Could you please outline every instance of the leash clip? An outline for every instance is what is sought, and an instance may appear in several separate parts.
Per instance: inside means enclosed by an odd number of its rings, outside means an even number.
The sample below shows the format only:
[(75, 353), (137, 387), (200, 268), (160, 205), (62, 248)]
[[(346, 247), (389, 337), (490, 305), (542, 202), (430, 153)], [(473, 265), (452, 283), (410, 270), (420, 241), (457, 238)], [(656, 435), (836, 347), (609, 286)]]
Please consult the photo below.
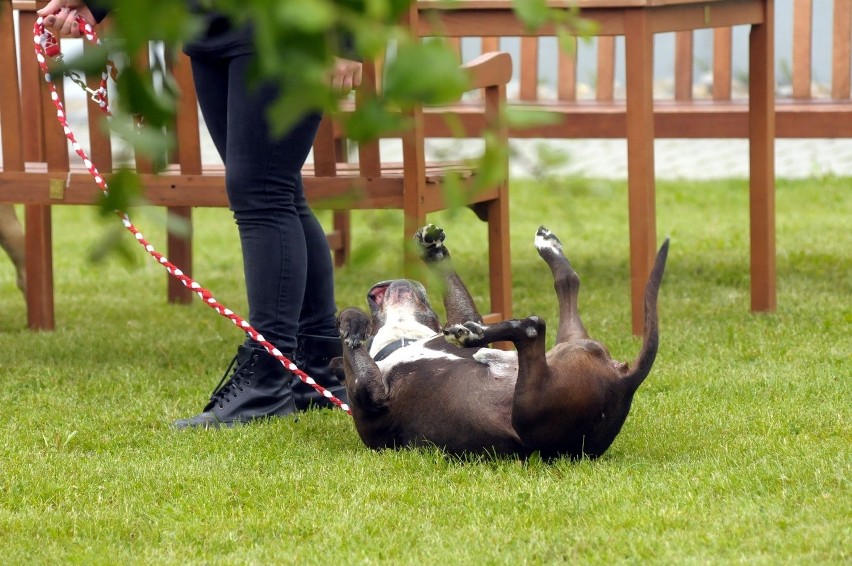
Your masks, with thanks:
[(105, 92), (105, 88), (91, 89), (86, 82), (82, 79), (78, 73), (69, 70), (64, 73), (70, 80), (76, 84), (83, 90), (88, 93), (91, 100), (100, 105), (104, 104)]

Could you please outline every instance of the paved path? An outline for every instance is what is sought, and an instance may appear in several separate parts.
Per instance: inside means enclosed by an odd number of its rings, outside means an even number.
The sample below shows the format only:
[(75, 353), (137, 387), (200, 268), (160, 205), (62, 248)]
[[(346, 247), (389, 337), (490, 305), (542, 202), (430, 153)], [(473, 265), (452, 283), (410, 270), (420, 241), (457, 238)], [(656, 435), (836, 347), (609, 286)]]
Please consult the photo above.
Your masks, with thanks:
[[(748, 141), (740, 139), (723, 139), (681, 140), (663, 139), (655, 142), (655, 161), (656, 177), (662, 179), (709, 179), (739, 177), (744, 178), (749, 175)], [(840, 176), (852, 176), (852, 139), (776, 139), (776, 178), (802, 178), (832, 174)], [(569, 174), (580, 174), (588, 177), (624, 179), (627, 175), (626, 140), (560, 140), (546, 142), (546, 147), (564, 152), (568, 158), (568, 163), (559, 170)], [(515, 160), (513, 173), (520, 175), (525, 173), (523, 164)], [(535, 144), (526, 143), (519, 146), (522, 151), (535, 153)]]
[[(575, 140), (512, 140), (513, 155), (511, 169), (512, 176), (529, 177), (544, 163), (542, 155), (556, 163), (543, 172), (549, 174), (580, 175), (585, 177), (611, 179), (627, 179), (627, 162), (626, 139), (580, 139)], [(747, 139), (660, 139), (655, 142), (655, 165), (657, 179), (694, 179), (747, 178), (749, 173)], [(852, 139), (776, 139), (776, 178), (804, 178), (832, 174), (840, 176), (852, 176)], [(472, 155), (481, 150), (476, 143), (443, 140), (430, 142), (428, 155), (439, 157)]]

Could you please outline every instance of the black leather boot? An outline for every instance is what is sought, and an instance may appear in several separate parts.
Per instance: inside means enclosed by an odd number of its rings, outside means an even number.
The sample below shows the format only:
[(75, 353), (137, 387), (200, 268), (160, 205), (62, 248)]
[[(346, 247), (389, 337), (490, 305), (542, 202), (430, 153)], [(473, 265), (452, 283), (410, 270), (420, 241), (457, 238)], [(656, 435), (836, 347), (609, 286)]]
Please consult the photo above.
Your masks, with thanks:
[[(283, 365), (263, 348), (257, 345), (240, 345), (237, 353), (201, 413), (190, 418), (175, 421), (174, 426), (179, 429), (194, 427), (215, 428), (248, 422), (260, 418), (289, 415), (295, 413), (296, 409), (290, 383), (293, 376)], [(229, 371), (234, 368), (230, 378), (225, 381)]]
[[(344, 403), (348, 403), (345, 387), (340, 382), (330, 371), (329, 364), (331, 359), (342, 355), (342, 347), (340, 338), (309, 335), (299, 335), (297, 339), (297, 349), (293, 361), (296, 365), (300, 369)], [(294, 375), (291, 382), (297, 410), (303, 411), (312, 407), (323, 408), (332, 408), (336, 406), (311, 387)]]

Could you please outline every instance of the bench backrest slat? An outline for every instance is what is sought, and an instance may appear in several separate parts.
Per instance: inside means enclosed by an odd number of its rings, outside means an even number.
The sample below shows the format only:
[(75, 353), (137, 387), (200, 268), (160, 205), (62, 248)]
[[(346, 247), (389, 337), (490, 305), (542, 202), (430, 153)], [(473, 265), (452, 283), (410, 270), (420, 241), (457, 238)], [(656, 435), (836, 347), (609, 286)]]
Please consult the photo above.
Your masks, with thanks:
[(0, 134), (3, 142), (2, 147), (3, 169), (7, 171), (22, 171), (24, 167), (24, 152), (22, 144), (18, 141), (22, 138), (21, 96), (18, 89), (17, 50), (15, 39), (13, 14), (7, 5), (0, 12), (0, 54), (5, 54), (0, 57)]
[(187, 56), (182, 53), (177, 56), (172, 72), (180, 92), (178, 99), (178, 110), (175, 128), (176, 137), (181, 142), (176, 144), (175, 153), (181, 172), (187, 174), (202, 174), (202, 157), (200, 129), (200, 121), (198, 116), (197, 97), (195, 91), (190, 62)]
[(692, 32), (685, 31), (675, 33), (674, 94), (674, 99), (680, 101), (686, 101), (693, 99), (693, 71), (694, 57), (693, 36)]
[(835, 0), (834, 9), (832, 61), (832, 98), (837, 100), (850, 98), (850, 69), (852, 65), (850, 58), (850, 41), (852, 41), (852, 0)]
[[(49, 171), (67, 171), (70, 165), (69, 161), (68, 144), (67, 140), (61, 128), (57, 127), (47, 128), (44, 145), (45, 159)], [(47, 117), (52, 117), (57, 113), (53, 102), (51, 98), (49, 89), (42, 85), (41, 89), (42, 116)], [(61, 100), (64, 100), (64, 85), (57, 82), (56, 88)]]
[[(370, 141), (358, 143), (359, 168), (363, 176), (374, 177), (379, 177), (381, 174), (382, 164), (380, 145), (379, 139)], [(365, 97), (374, 95), (379, 87), (378, 71), (376, 66), (373, 62), (365, 61), (362, 67), (362, 85), (356, 93), (356, 105)]]
[(599, 101), (614, 101), (615, 74), (615, 36), (602, 36), (597, 39), (597, 66), (596, 99)]
[(534, 101), (538, 99), (538, 93), (539, 75), (538, 71), (539, 51), (539, 43), (536, 37), (521, 37), (519, 70), (520, 76), (520, 89), (519, 98), (523, 101)]
[(795, 0), (793, 6), (792, 81), (792, 95), (794, 99), (808, 99), (812, 97), (811, 87), (812, 31), (813, 9), (812, 0)]
[(713, 99), (719, 101), (731, 100), (732, 90), (732, 29), (727, 27), (713, 29), (713, 82), (712, 91)]
[(575, 101), (577, 94), (576, 90), (577, 72), (577, 38), (570, 38), (570, 44), (560, 49), (557, 56), (558, 60), (557, 84), (557, 98), (561, 101)]
[[(91, 158), (98, 168), (108, 172), (113, 166), (111, 146), (111, 137), (108, 128), (101, 127), (105, 117), (96, 102), (88, 98), (86, 107), (87, 111), (88, 129), (90, 136), (89, 145)], [(101, 73), (87, 73), (86, 80), (89, 88), (96, 89), (100, 87)], [(93, 50), (91, 45), (87, 41), (84, 45), (84, 52)]]

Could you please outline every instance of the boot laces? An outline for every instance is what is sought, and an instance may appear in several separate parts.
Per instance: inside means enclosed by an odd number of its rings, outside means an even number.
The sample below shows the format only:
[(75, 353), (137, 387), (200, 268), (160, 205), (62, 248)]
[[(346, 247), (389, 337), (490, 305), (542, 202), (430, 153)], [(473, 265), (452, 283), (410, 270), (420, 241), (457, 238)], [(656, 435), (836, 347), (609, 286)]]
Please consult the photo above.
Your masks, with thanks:
[[(250, 385), (250, 379), (254, 373), (250, 368), (254, 366), (255, 356), (252, 356), (238, 366), (235, 366), (239, 356), (235, 356), (231, 361), (210, 397), (210, 404), (218, 403), (221, 409), (223, 402), (230, 402), (228, 396), (232, 393), (235, 398), (239, 392), (244, 391), (244, 386)], [(233, 372), (229, 380), (226, 379), (233, 368)]]

